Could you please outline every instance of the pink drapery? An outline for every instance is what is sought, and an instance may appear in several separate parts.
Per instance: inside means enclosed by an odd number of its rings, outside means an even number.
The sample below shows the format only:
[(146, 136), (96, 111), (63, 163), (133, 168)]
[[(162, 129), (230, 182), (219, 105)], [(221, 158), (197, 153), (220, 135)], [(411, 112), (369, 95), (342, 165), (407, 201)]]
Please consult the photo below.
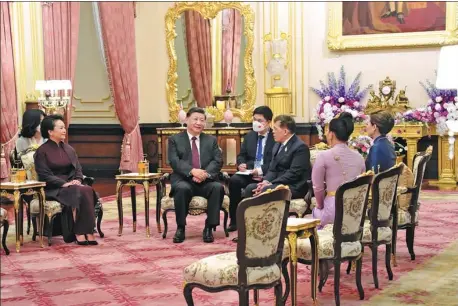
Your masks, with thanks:
[(235, 93), (235, 89), (238, 74), (240, 57), (242, 33), (242, 17), (239, 11), (235, 9), (225, 9), (222, 13), (222, 56), (222, 90), (226, 93)]
[(133, 172), (137, 172), (137, 164), (143, 157), (143, 151), (142, 142), (139, 125), (139, 110), (138, 91), (137, 66), (135, 44), (135, 36), (134, 7), (131, 2), (99, 2), (100, 19), (111, 92), (114, 99), (114, 103), (117, 116), (125, 132), (121, 157), (120, 170)]
[[(43, 2), (42, 7), (43, 39), (44, 47), (44, 72), (46, 80), (70, 80), (73, 88), (76, 65), (79, 28), (80, 14), (80, 2)], [(66, 110), (65, 121), (67, 129), (70, 123), (72, 109), (71, 100)], [(72, 97), (72, 91), (70, 91), (70, 97)]]
[(187, 10), (185, 13), (186, 44), (190, 76), (193, 93), (199, 107), (206, 107), (212, 105), (212, 99), (213, 95), (212, 90), (212, 68), (211, 45), (211, 36), (210, 21), (202, 17), (197, 11)]
[(10, 164), (9, 157), (10, 151), (14, 148), (18, 130), (17, 96), (16, 89), (14, 65), (13, 47), (12, 40), (10, 17), (9, 2), (1, 2), (0, 23), (0, 39), (1, 49), (0, 53), (1, 65), (1, 74), (0, 78), (1, 86), (1, 141), (2, 147), (1, 154), (0, 177), (2, 181), (7, 179), (9, 174)]

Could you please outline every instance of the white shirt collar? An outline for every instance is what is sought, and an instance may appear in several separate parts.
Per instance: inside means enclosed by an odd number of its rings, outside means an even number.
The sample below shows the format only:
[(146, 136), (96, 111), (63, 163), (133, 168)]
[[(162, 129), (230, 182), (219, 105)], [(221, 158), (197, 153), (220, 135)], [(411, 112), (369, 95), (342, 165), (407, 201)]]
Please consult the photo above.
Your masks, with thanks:
[(192, 137), (196, 137), (197, 138), (196, 141), (199, 141), (200, 139), (200, 134), (196, 136), (191, 135), (187, 130), (187, 134), (190, 141), (192, 141)]
[(258, 132), (258, 137), (261, 136), (263, 136), (265, 140), (267, 138), (270, 131), (270, 129), (268, 130), (267, 131), (264, 135), (262, 135), (259, 133)]
[(292, 134), (287, 140), (282, 143), (283, 146), (286, 146), (289, 141), (295, 134)]

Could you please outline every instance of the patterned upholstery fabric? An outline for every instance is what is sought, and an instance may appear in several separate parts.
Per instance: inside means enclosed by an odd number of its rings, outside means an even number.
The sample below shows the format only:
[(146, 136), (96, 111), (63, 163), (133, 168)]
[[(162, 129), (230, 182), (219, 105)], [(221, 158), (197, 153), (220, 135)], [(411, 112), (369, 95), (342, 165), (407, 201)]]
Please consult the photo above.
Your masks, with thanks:
[(397, 174), (394, 176), (385, 178), (380, 181), (379, 186), (379, 209), (377, 219), (380, 221), (388, 220), (390, 217), (392, 207), (395, 194), (395, 188), (398, 178)]
[(342, 234), (352, 234), (358, 232), (360, 229), (360, 224), (363, 214), (364, 204), (366, 197), (367, 191), (370, 185), (363, 185), (358, 187), (349, 189), (344, 192), (343, 199), (343, 215), (342, 230)]
[(249, 258), (266, 258), (276, 253), (278, 247), (281, 231), (286, 201), (275, 201), (264, 205), (253, 206), (246, 209), (245, 214), (246, 238), (246, 247), (245, 256)]
[[(389, 242), (391, 242), (392, 238), (392, 231), (390, 227), (379, 227), (377, 231), (378, 232), (377, 239), (380, 242), (384, 241)], [(364, 226), (363, 236), (362, 241), (363, 243), (367, 243), (372, 242), (372, 235), (370, 227), (370, 221), (366, 219)]]
[(399, 192), (401, 188), (407, 189), (407, 187), (411, 188), (413, 187), (414, 177), (412, 172), (410, 168), (407, 167), (407, 165), (404, 165), (403, 171), (399, 179), (398, 190), (398, 207), (406, 212), (410, 204), (412, 196), (412, 194), (405, 194), (403, 195)]
[(304, 214), (307, 209), (307, 204), (303, 198), (299, 198), (301, 199), (293, 199), (290, 201), (290, 205), (289, 212), (291, 213), (295, 213), (300, 217)]
[(4, 220), (8, 220), (8, 214), (6, 209), (2, 208), (0, 208), (0, 227), (3, 226), (3, 222)]
[[(238, 285), (238, 273), (239, 267), (237, 263), (237, 259), (236, 252), (227, 253), (210, 256), (193, 263), (184, 269), (184, 278), (187, 283), (196, 283), (204, 285), (208, 287), (218, 287), (231, 285), (233, 286)], [(276, 264), (266, 267), (255, 267), (247, 268), (247, 277), (248, 285), (259, 284), (269, 284), (280, 279), (281, 272), (278, 266)]]
[[(50, 215), (52, 216), (58, 213), (62, 213), (62, 207), (60, 203), (56, 201), (45, 201), (44, 210), (45, 208), (45, 214), (49, 216)], [(39, 203), (38, 199), (33, 199), (30, 204), (30, 213), (33, 214), (39, 214)]]
[(313, 166), (319, 153), (323, 151), (321, 150), (314, 149), (310, 150), (310, 161), (312, 166)]
[[(207, 208), (207, 199), (198, 196), (194, 196), (191, 200), (189, 207), (190, 210), (206, 210)], [(173, 197), (166, 196), (161, 199), (161, 209), (163, 210), (170, 209), (174, 209), (174, 202)], [(225, 211), (229, 212), (229, 197), (225, 194), (223, 201), (222, 206)]]
[[(398, 226), (404, 225), (411, 222), (411, 216), (409, 212), (407, 211), (402, 210), (398, 210)], [(415, 222), (418, 222), (419, 220), (419, 210), (417, 210), (415, 214)]]
[[(332, 259), (334, 256), (334, 239), (332, 231), (332, 224), (331, 226), (327, 226), (323, 229), (318, 231), (318, 236), (319, 244), (318, 249), (319, 259)], [(297, 254), (298, 258), (305, 260), (311, 260), (311, 246), (309, 238), (302, 238), (297, 240)], [(358, 240), (357, 242), (343, 242), (341, 246), (342, 247), (341, 256), (342, 258), (349, 257), (353, 257), (359, 255), (361, 252), (361, 244)], [(289, 257), (290, 248), (288, 243), (285, 242), (285, 245), (283, 253), (283, 258)]]
[(27, 179), (30, 180), (36, 180), (38, 179), (37, 174), (35, 170), (34, 158), (35, 150), (31, 151), (27, 152), (29, 153), (24, 154), (21, 156), (21, 160), (26, 171)]

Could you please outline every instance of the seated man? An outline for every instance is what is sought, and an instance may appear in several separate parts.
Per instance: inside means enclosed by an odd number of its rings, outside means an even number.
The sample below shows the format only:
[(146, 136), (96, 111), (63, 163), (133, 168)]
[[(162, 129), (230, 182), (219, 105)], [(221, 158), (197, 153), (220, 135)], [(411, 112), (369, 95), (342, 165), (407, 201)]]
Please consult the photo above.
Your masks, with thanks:
[(251, 175), (242, 175), (236, 174), (231, 177), (229, 185), (230, 201), (229, 213), (231, 219), (228, 231), (237, 231), (236, 218), (236, 210), (242, 196), (242, 189), (252, 183), (261, 182), (263, 174), (267, 172), (272, 156), (272, 149), (275, 143), (274, 139), (270, 130), (270, 125), (272, 120), (273, 114), (270, 108), (266, 106), (258, 106), (253, 113), (253, 131), (251, 131), (245, 136), (241, 146), (240, 154), (237, 157), (238, 170), (242, 172), (248, 170), (252, 170)]
[(219, 225), (220, 217), (220, 211), (224, 196), (224, 188), (222, 184), (216, 181), (223, 164), (222, 155), (215, 137), (202, 132), (205, 126), (206, 116), (203, 109), (196, 107), (192, 107), (187, 114), (187, 130), (178, 134), (169, 137), (168, 156), (173, 172), (171, 175), (171, 190), (170, 195), (174, 200), (177, 226), (177, 230), (173, 240), (174, 243), (182, 243), (185, 239), (185, 235), (186, 217), (188, 213), (189, 204), (193, 196), (200, 196), (208, 199), (207, 217), (203, 233), (203, 241), (210, 243), (214, 241), (212, 233), (212, 228)]
[(304, 197), (307, 192), (307, 180), (310, 179), (311, 172), (310, 161), (310, 152), (308, 147), (300, 138), (295, 135), (296, 124), (293, 118), (287, 115), (279, 115), (274, 119), (273, 134), (276, 143), (273, 148), (273, 156), (268, 171), (263, 177), (263, 181), (259, 183), (255, 183), (248, 185), (245, 189), (244, 197), (250, 197), (255, 196), (264, 191), (270, 188), (274, 188), (279, 184), (288, 185), (292, 194), (292, 199)]

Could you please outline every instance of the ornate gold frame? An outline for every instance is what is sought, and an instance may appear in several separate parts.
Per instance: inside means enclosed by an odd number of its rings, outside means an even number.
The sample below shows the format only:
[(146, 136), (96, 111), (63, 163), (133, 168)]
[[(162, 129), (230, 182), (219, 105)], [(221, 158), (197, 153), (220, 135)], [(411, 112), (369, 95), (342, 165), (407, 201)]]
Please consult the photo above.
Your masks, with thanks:
[[(254, 40), (254, 13), (250, 5), (245, 5), (240, 2), (178, 2), (168, 10), (165, 17), (166, 29), (166, 43), (169, 60), (169, 66), (167, 78), (166, 89), (167, 100), (169, 108), (169, 122), (178, 122), (178, 113), (181, 107), (177, 102), (177, 59), (175, 49), (175, 38), (177, 35), (175, 29), (175, 24), (181, 13), (187, 10), (194, 10), (200, 13), (204, 18), (209, 19), (215, 18), (218, 12), (227, 8), (231, 8), (239, 10), (244, 19), (244, 34), (247, 40), (244, 62), (245, 72), (245, 100), (240, 109), (232, 108), (231, 110), (235, 117), (239, 117), (243, 123), (251, 121), (252, 113), (254, 109), (256, 93), (256, 83), (252, 61), (252, 57)], [(217, 122), (223, 120), (224, 111), (220, 110), (213, 106), (205, 108), (207, 112), (215, 117), (214, 121)]]
[(458, 44), (458, 2), (446, 2), (446, 30), (442, 31), (406, 33), (352, 35), (342, 36), (342, 2), (329, 3), (328, 28), (327, 45), (330, 50), (347, 50), (370, 49), (395, 48), (415, 47), (436, 46)]

